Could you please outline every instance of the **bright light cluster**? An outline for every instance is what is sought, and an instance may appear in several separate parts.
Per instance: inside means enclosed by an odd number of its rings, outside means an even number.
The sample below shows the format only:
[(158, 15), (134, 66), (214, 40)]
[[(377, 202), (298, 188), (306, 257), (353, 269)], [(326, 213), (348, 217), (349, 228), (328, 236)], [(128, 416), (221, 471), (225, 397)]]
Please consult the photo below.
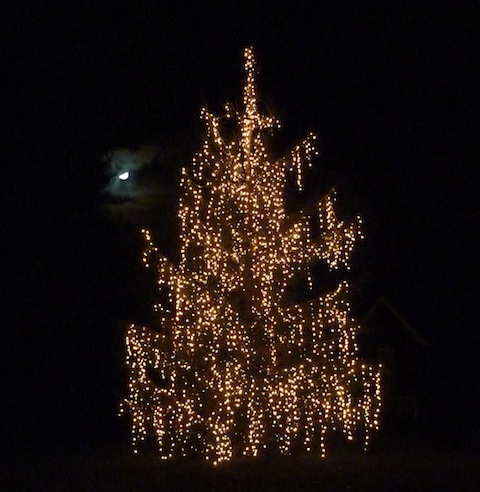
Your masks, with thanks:
[[(378, 416), (381, 404), (380, 369), (359, 360), (356, 339), (358, 324), (349, 316), (348, 285), (343, 281), (333, 292), (295, 304), (290, 300), (289, 289), (293, 279), (303, 275), (311, 287), (314, 280), (310, 271), (315, 262), (324, 261), (333, 269), (347, 267), (350, 254), (361, 235), (359, 217), (352, 225), (338, 221), (334, 212), (333, 192), (318, 203), (316, 218), (303, 213), (292, 218), (286, 212), (284, 192), (288, 173), (294, 171), (301, 189), (304, 164), (310, 165), (315, 154), (315, 135), (310, 135), (285, 158), (273, 160), (266, 148), (265, 136), (279, 125), (277, 119), (258, 113), (255, 80), (255, 64), (252, 48), (245, 49), (245, 83), (242, 113), (235, 113), (229, 105), (222, 119), (202, 109), (207, 135), (202, 148), (195, 156), (191, 167), (182, 171), (182, 192), (178, 214), (181, 225), (181, 260), (176, 266), (158, 252), (148, 231), (144, 230), (145, 243), (144, 264), (157, 268), (159, 288), (165, 301), (156, 306), (162, 332), (132, 324), (126, 336), (129, 394), (122, 407), (132, 415), (132, 445), (136, 451), (142, 442), (153, 438), (162, 457), (200, 455), (215, 464), (239, 455), (255, 456), (268, 446), (286, 454), (303, 449), (325, 456), (329, 432), (342, 431), (351, 440), (357, 430), (368, 445), (370, 430), (378, 428)], [(236, 130), (226, 135), (222, 122), (234, 119)]]

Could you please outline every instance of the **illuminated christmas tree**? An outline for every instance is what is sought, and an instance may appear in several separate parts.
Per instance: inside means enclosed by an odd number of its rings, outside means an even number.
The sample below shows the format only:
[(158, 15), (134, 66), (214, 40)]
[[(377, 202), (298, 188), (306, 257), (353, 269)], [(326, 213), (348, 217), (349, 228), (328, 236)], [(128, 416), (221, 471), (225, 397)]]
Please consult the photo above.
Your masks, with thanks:
[[(359, 217), (350, 225), (336, 219), (333, 192), (317, 202), (314, 215), (303, 213), (287, 214), (284, 189), (290, 172), (301, 190), (304, 165), (310, 166), (315, 155), (315, 136), (311, 134), (282, 159), (273, 159), (267, 150), (266, 138), (279, 124), (276, 118), (259, 114), (255, 82), (255, 64), (252, 49), (245, 49), (246, 81), (241, 112), (237, 113), (227, 104), (225, 116), (219, 118), (204, 109), (201, 114), (207, 128), (203, 148), (196, 154), (190, 167), (182, 170), (181, 195), (178, 214), (181, 228), (179, 265), (175, 265), (158, 251), (148, 230), (143, 231), (146, 243), (143, 259), (146, 265), (156, 268), (162, 302), (155, 306), (161, 328), (157, 331), (132, 324), (126, 335), (129, 393), (122, 408), (130, 413), (132, 424), (132, 444), (136, 451), (144, 440), (153, 439), (162, 457), (199, 455), (216, 464), (237, 455), (256, 456), (265, 448), (272, 446), (284, 455), (302, 449), (325, 456), (329, 432), (343, 432), (350, 441), (358, 431), (367, 446), (371, 430), (377, 428), (380, 405), (380, 369), (359, 360), (356, 336), (359, 327), (349, 314), (347, 281), (341, 282), (333, 292), (295, 302), (288, 294), (294, 279), (302, 275), (312, 284), (312, 266), (325, 261), (331, 270), (347, 266), (355, 241), (361, 237)], [(235, 131), (224, 131), (226, 121), (235, 124)]]

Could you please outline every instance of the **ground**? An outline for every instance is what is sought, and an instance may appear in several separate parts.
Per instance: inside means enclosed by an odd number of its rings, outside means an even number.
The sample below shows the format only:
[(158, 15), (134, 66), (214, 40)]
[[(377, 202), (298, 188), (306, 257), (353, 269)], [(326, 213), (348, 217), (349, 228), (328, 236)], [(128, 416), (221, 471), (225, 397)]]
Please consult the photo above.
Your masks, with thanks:
[(344, 451), (324, 460), (311, 457), (285, 458), (275, 458), (260, 460), (238, 460), (216, 468), (197, 462), (161, 462), (154, 456), (133, 456), (126, 450), (79, 450), (71, 452), (31, 450), (27, 453), (13, 454), (3, 460), (1, 468), (2, 475), (0, 487), (3, 491), (109, 491), (220, 491), (224, 492), (231, 491), (324, 491), (396, 491), (480, 491), (480, 453), (476, 450), (455, 451), (451, 449), (439, 449), (424, 445), (378, 445), (368, 452)]

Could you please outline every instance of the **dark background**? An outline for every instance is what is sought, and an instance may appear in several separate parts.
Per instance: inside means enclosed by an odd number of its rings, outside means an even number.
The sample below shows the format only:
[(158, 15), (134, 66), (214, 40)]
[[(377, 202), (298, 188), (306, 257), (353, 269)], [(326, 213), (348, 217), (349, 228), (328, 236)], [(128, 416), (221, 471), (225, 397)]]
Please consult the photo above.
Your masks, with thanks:
[[(277, 143), (285, 148), (312, 130), (318, 134), (320, 153), (309, 191), (337, 186), (340, 214), (363, 215), (366, 238), (354, 258), (354, 272), (368, 277), (357, 294), (364, 309), (384, 294), (431, 345), (418, 378), (423, 381), (423, 425), (430, 432), (471, 445), (479, 442), (478, 412), (479, 328), (477, 168), (478, 160), (477, 66), (474, 60), (478, 18), (472, 3), (452, 2), (448, 9), (437, 2), (396, 7), (394, 2), (333, 2), (314, 7), (266, 1), (260, 6), (224, 6), (212, 3), (190, 8), (178, 6), (160, 7), (66, 7), (58, 1), (4, 11), (1, 108), (4, 169), (1, 182), (3, 255), (2, 336), (2, 428), (9, 447), (126, 443), (125, 422), (114, 417), (124, 390), (122, 331), (127, 322), (145, 319), (151, 302), (151, 278), (141, 270), (141, 246), (136, 225), (111, 221), (101, 213), (106, 177), (101, 155), (111, 149), (154, 143), (176, 158), (165, 161), (164, 176), (175, 177), (178, 161), (187, 164), (202, 136), (198, 113), (204, 104), (218, 112), (225, 101), (240, 102), (243, 83), (243, 47), (253, 44), (257, 55), (260, 100), (283, 121)], [(158, 234), (165, 243), (174, 232), (159, 223)]]

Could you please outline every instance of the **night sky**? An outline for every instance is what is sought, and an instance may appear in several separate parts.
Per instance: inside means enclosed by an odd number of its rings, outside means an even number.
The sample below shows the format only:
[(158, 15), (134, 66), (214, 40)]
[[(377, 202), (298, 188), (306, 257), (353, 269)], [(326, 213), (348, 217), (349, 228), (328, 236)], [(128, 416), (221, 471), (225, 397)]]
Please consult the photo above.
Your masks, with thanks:
[(478, 389), (480, 330), (478, 311), (478, 242), (479, 220), (476, 177), (478, 162), (478, 78), (474, 74), (478, 12), (455, 1), (450, 8), (420, 6), (396, 8), (389, 2), (356, 2), (356, 9), (338, 1), (330, 7), (282, 7), (283, 3), (264, 1), (261, 7), (212, 6), (143, 8), (132, 4), (130, 9), (58, 7), (57, 2), (41, 2), (37, 7), (12, 9), (4, 14), (1, 106), (2, 120), (2, 237), (7, 243), (3, 253), (2, 338), (2, 427), (11, 446), (127, 440), (124, 422), (114, 417), (126, 383), (122, 367), (122, 330), (129, 321), (148, 321), (153, 279), (142, 271), (140, 229), (143, 215), (121, 222), (106, 215), (103, 207), (110, 198), (101, 192), (109, 180), (102, 157), (108, 150), (154, 145), (163, 151), (150, 178), (159, 178), (165, 191), (155, 226), (160, 242), (172, 248), (174, 232), (167, 216), (175, 207), (174, 200), (179, 164), (187, 164), (202, 138), (199, 110), (204, 105), (219, 113), (226, 102), (240, 103), (243, 84), (243, 47), (253, 45), (257, 56), (259, 97), (266, 109), (280, 118), (283, 127), (276, 137), (279, 149), (286, 149), (312, 130), (318, 134), (320, 155), (309, 181), (309, 193), (316, 194), (336, 186), (340, 216), (363, 215), (366, 238), (354, 256), (352, 276), (361, 279), (356, 298), (364, 310), (380, 296), (386, 296), (430, 346), (420, 378), (425, 391), (426, 426), (477, 441), (480, 436), (475, 393)]

